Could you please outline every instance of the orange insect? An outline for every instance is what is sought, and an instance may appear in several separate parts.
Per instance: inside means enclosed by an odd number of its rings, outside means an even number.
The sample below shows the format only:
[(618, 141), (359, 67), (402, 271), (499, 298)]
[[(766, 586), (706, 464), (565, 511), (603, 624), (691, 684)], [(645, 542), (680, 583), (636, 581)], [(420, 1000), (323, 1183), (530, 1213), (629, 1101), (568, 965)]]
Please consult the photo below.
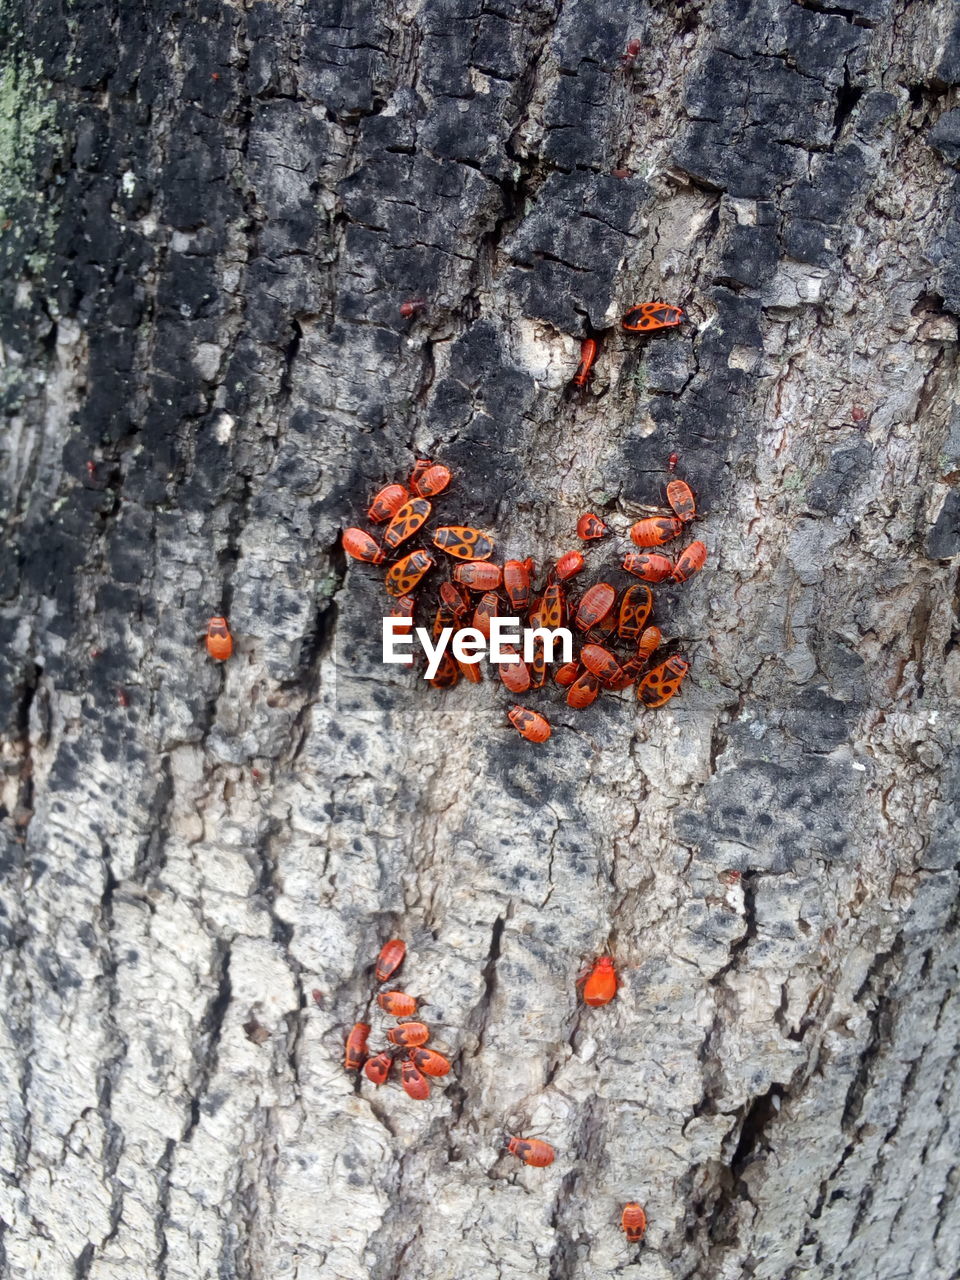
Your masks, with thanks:
[(607, 686), (611, 691), (623, 691), (636, 681), (643, 669), (646, 663), (634, 657), (623, 664), (621, 676), (614, 680), (609, 682)]
[(569, 551), (560, 557), (551, 571), (548, 581), (564, 581), (574, 576), (583, 569), (585, 563), (583, 555), (578, 551)]
[(461, 674), (468, 682), (476, 684), (482, 683), (483, 677), (479, 663), (470, 663), (456, 658), (454, 659)]
[(383, 1085), (388, 1078), (394, 1061), (393, 1054), (388, 1051), (383, 1051), (367, 1059), (363, 1069), (365, 1075), (377, 1086)]
[(677, 656), (673, 656), (649, 672), (638, 684), (637, 696), (647, 707), (654, 708), (662, 706), (679, 692), (683, 680), (690, 668), (690, 663)]
[(539, 610), (541, 621), (538, 625), (548, 629), (555, 629), (563, 626), (566, 615), (566, 596), (563, 587), (558, 583), (551, 583), (545, 590), (541, 606)]
[(455, 616), (453, 608), (444, 602), (440, 604), (436, 612), (432, 629), (432, 637), (434, 640), (438, 639), (444, 629), (453, 626), (455, 620)]
[(358, 1021), (352, 1028), (346, 1039), (344, 1065), (345, 1070), (358, 1070), (362, 1067), (366, 1054), (367, 1041), (370, 1031), (370, 1025)]
[(408, 499), (409, 495), (407, 490), (404, 486), (397, 483), (385, 485), (374, 497), (367, 512), (369, 520), (375, 523), (379, 523), (392, 519)]
[(409, 634), (412, 629), (415, 604), (415, 599), (413, 595), (404, 595), (396, 600), (395, 606), (388, 617), (407, 620), (408, 624), (406, 627), (397, 627), (397, 634)]
[(519, 612), (525, 611), (528, 607), (530, 602), (530, 595), (531, 577), (525, 563), (515, 560), (507, 560), (503, 568), (503, 583), (512, 607)]
[(650, 626), (643, 631), (637, 643), (636, 660), (641, 663), (647, 661), (652, 654), (662, 643), (662, 634), (659, 628), (655, 626)]
[(426, 1024), (414, 1021), (399, 1024), (386, 1032), (386, 1038), (393, 1044), (397, 1046), (406, 1047), (423, 1045), (429, 1039), (430, 1033), (429, 1028)]
[(454, 578), (456, 582), (474, 591), (487, 591), (496, 589), (501, 585), (502, 573), (499, 566), (484, 563), (474, 562), (456, 566), (454, 570)]
[(425, 470), (418, 478), (416, 482), (415, 491), (419, 496), (426, 498), (433, 497), (444, 491), (451, 482), (452, 474), (448, 468), (441, 464), (434, 464)]
[(583, 981), (583, 998), (585, 1003), (593, 1007), (597, 1007), (607, 1004), (615, 997), (618, 986), (618, 979), (612, 958), (608, 956), (601, 956), (596, 961), (593, 967)]
[(528, 1165), (535, 1167), (546, 1167), (553, 1163), (555, 1156), (554, 1148), (549, 1144), (541, 1140), (533, 1138), (526, 1139), (507, 1135), (505, 1145), (507, 1150)]
[(530, 742), (541, 743), (547, 740), (551, 734), (551, 729), (547, 719), (535, 712), (518, 705), (513, 705), (508, 711), (508, 718), (517, 731)]
[(479, 561), (487, 559), (493, 552), (495, 544), (493, 539), (475, 528), (463, 526), (441, 526), (435, 530), (433, 537), (434, 545), (457, 559), (468, 561)]
[(417, 486), (420, 479), (434, 464), (431, 459), (417, 459), (408, 481), (408, 485), (411, 491), (416, 492)]
[(600, 682), (590, 671), (584, 671), (569, 688), (566, 701), (573, 709), (584, 709), (593, 703), (598, 695), (600, 687)]
[(648, 586), (638, 584), (628, 588), (621, 602), (618, 625), (618, 634), (621, 639), (636, 640), (642, 632), (653, 606), (653, 594)]
[(638, 521), (631, 527), (630, 536), (633, 542), (639, 547), (653, 547), (660, 546), (676, 537), (683, 531), (683, 521), (675, 517), (656, 517)]
[(434, 688), (441, 689), (453, 688), (459, 681), (461, 673), (460, 668), (449, 652), (444, 652), (436, 672), (429, 680), (429, 684)]
[[(521, 694), (527, 692), (531, 686), (531, 678), (529, 669), (522, 659), (514, 663), (498, 663), (498, 670), (502, 682), (507, 689), (516, 694)], [(520, 658), (519, 652), (511, 646), (501, 645), (502, 651)]]
[(522, 562), (531, 578), (535, 575), (535, 565), (532, 557), (528, 557)]
[(616, 623), (612, 611), (595, 626), (589, 629), (585, 634), (585, 640), (590, 643), (603, 644), (612, 636), (616, 629)]
[(531, 687), (538, 689), (543, 687), (546, 681), (546, 652), (543, 640), (536, 638), (533, 645), (533, 658), (529, 666), (531, 677)]
[(439, 593), (442, 602), (450, 609), (457, 625), (465, 615), (469, 604), (469, 595), (459, 586), (448, 582), (440, 584)]
[(342, 537), (342, 546), (347, 555), (359, 561), (374, 564), (381, 564), (385, 557), (385, 553), (371, 536), (359, 528), (349, 528), (344, 530)]
[(583, 646), (580, 655), (580, 660), (590, 673), (603, 683), (616, 680), (622, 676), (622, 668), (610, 651), (598, 645), (588, 644)]
[(413, 1062), (408, 1060), (401, 1063), (401, 1084), (403, 1089), (409, 1097), (415, 1100), (426, 1100), (430, 1093), (430, 1087), (426, 1078)]
[(629, 40), (624, 51), (620, 58), (621, 66), (625, 69), (632, 69), (641, 51), (642, 47), (641, 41), (637, 38)]
[(679, 461), (679, 454), (673, 451), (669, 456), (667, 465), (670, 472), (674, 472), (675, 471)]
[(608, 583), (597, 583), (586, 591), (580, 602), (574, 620), (577, 627), (582, 630), (587, 630), (602, 622), (610, 614), (616, 599), (616, 590)]
[(393, 550), (418, 531), (429, 517), (433, 505), (424, 498), (414, 498), (402, 506), (393, 517), (384, 534), (384, 544)]
[(408, 1057), (420, 1071), (429, 1076), (440, 1077), (448, 1074), (451, 1069), (451, 1064), (444, 1055), (432, 1050), (424, 1048), (411, 1048), (408, 1052)]
[(648, 582), (660, 582), (672, 575), (674, 565), (668, 558), (657, 553), (628, 553), (621, 564), (624, 570)]
[(641, 1242), (645, 1233), (647, 1224), (646, 1216), (642, 1207), (637, 1202), (629, 1202), (624, 1206), (621, 1219), (621, 1227), (626, 1234), (629, 1243), (636, 1244)]
[(592, 339), (584, 339), (581, 344), (581, 353), (580, 362), (572, 380), (572, 385), (580, 389), (585, 387), (591, 375), (592, 367), (598, 355), (598, 343)]
[(577, 678), (580, 670), (578, 663), (572, 661), (562, 665), (554, 675), (555, 682), (558, 686), (567, 687), (573, 684)]
[(472, 626), (488, 639), (490, 635), (490, 625), (491, 619), (499, 616), (499, 610), (501, 606), (500, 596), (495, 592), (491, 591), (483, 595), (478, 603), (474, 612)]
[(397, 1017), (405, 1017), (416, 1013), (417, 999), (400, 991), (393, 991), (377, 994), (377, 1003), (387, 1014)]
[(650, 332), (680, 325), (683, 318), (683, 311), (679, 308), (660, 302), (647, 302), (631, 308), (622, 318), (622, 327), (626, 330), (634, 332)]
[(433, 558), (425, 551), (418, 549), (399, 560), (390, 568), (386, 576), (386, 590), (391, 595), (400, 597), (410, 593), (434, 564)]
[(692, 521), (696, 515), (696, 506), (694, 496), (690, 486), (681, 480), (672, 480), (667, 484), (666, 491), (668, 503), (680, 520), (686, 523)]
[(391, 939), (382, 947), (377, 960), (375, 970), (375, 977), (378, 982), (384, 982), (394, 974), (403, 962), (406, 951), (406, 945), (401, 939)]
[(426, 301), (423, 299), (414, 299), (401, 302), (399, 309), (402, 318), (408, 319), (413, 317), (426, 308)]
[(226, 618), (219, 616), (209, 618), (206, 640), (207, 653), (213, 658), (219, 661), (227, 661), (233, 652), (233, 643)]
[(590, 540), (602, 538), (609, 532), (608, 526), (598, 517), (592, 513), (586, 513), (579, 518), (577, 525), (577, 535), (583, 540)]
[(681, 554), (678, 558), (671, 575), (672, 579), (677, 582), (684, 582), (703, 567), (707, 558), (707, 549), (703, 541), (693, 541)]

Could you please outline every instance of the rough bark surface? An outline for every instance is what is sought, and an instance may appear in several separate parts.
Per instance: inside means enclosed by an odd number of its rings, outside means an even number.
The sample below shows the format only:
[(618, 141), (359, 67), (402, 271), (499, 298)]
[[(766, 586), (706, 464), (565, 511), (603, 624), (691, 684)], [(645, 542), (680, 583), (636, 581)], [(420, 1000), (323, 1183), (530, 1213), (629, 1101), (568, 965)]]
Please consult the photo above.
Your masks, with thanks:
[[(952, 6), (895, 0), (479, 4), (478, 0), (121, 3), (6, 0), (1, 133), (5, 549), (0, 566), (0, 711), (4, 860), (0, 1276), (87, 1280), (735, 1279), (949, 1280), (958, 1258), (958, 741), (957, 556), (960, 551), (960, 415), (955, 406), (960, 278), (960, 32)], [(504, 724), (502, 692), (491, 683), (441, 694), (378, 659), (379, 574), (344, 562), (338, 540), (379, 484), (429, 455), (455, 468), (461, 510), (497, 530), (505, 552), (548, 557), (567, 549), (576, 515), (656, 500), (671, 450), (699, 494), (712, 562), (684, 591), (661, 593), (662, 615), (695, 664), (684, 697), (653, 716), (613, 697), (555, 719), (552, 741), (534, 749)], [(344, 1030), (368, 1008), (372, 957), (392, 933), (409, 941), (406, 976), (455, 1071), (424, 1105), (341, 1071)], [(616, 328), (626, 305), (658, 296), (689, 309), (685, 332), (644, 345)], [(624, 984), (608, 1009), (583, 1010), (572, 985), (585, 960), (610, 947)], [(553, 1167), (528, 1170), (498, 1151), (504, 1130), (540, 1133), (558, 1148)], [(562, 396), (588, 326), (605, 338), (593, 391), (578, 403)], [(229, 614), (238, 652), (223, 668), (206, 659), (197, 637), (214, 612)], [(616, 1224), (626, 1199), (646, 1205), (647, 1244), (630, 1249)], [(425, 296), (428, 312), (406, 324), (399, 301)], [(643, 41), (633, 70), (617, 61), (629, 38)]]

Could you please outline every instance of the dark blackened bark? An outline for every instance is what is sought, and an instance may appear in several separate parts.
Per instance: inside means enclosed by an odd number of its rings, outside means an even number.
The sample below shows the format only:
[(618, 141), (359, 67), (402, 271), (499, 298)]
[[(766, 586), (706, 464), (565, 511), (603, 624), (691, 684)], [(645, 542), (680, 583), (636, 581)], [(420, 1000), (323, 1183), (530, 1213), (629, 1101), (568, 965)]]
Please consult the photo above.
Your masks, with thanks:
[[(948, 6), (789, 3), (520, 6), (321, 4), (58, 5), (7, 6), (0, 164), (6, 551), (0, 566), (0, 716), (5, 884), (3, 1275), (65, 1277), (585, 1277), (943, 1278), (953, 1275), (957, 1248), (955, 1089), (958, 1041), (956, 560), (960, 427), (954, 400), (960, 285), (954, 91), (960, 80), (960, 31)], [(578, 716), (549, 701), (554, 737), (534, 750), (507, 727), (494, 684), (440, 694), (378, 658), (379, 574), (345, 562), (338, 541), (379, 484), (429, 455), (453, 467), (458, 510), (541, 563), (569, 547), (577, 514), (658, 501), (671, 452), (698, 493), (712, 560), (699, 579), (659, 596), (660, 621), (695, 663), (684, 697), (654, 716), (608, 696)], [(339, 1069), (344, 1031), (367, 1010), (372, 957), (393, 932), (408, 940), (406, 980), (456, 1067), (428, 1104), (353, 1081)], [(685, 306), (684, 332), (644, 343), (618, 330), (620, 311), (648, 297)], [(611, 948), (624, 981), (614, 1005), (584, 1012), (572, 984), (585, 959)], [(498, 1152), (504, 1130), (542, 1133), (559, 1151), (549, 1170), (522, 1170)], [(207, 661), (197, 637), (216, 612), (229, 614), (238, 651), (224, 668)], [(604, 343), (590, 395), (563, 397), (585, 333)], [(629, 1250), (616, 1225), (625, 1200), (641, 1200), (651, 1222), (644, 1250)], [(429, 305), (407, 322), (398, 304), (415, 296)], [(642, 43), (633, 68), (618, 59), (631, 38)]]

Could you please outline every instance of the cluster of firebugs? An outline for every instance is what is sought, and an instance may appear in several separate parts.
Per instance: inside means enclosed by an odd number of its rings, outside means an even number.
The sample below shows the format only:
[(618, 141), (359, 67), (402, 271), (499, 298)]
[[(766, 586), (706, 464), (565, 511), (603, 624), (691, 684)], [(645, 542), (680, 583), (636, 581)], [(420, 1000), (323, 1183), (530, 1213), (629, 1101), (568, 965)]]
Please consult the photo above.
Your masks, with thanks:
[[(383, 1012), (397, 1019), (397, 1023), (385, 1032), (390, 1047), (373, 1053), (367, 1052), (371, 1026), (363, 1021), (355, 1023), (346, 1038), (344, 1068), (348, 1071), (361, 1071), (376, 1087), (385, 1084), (398, 1060), (401, 1088), (412, 1100), (426, 1100), (430, 1093), (429, 1078), (445, 1077), (451, 1070), (451, 1062), (439, 1052), (425, 1047), (431, 1033), (428, 1024), (412, 1019), (417, 1012), (417, 998), (397, 989), (377, 993), (376, 1002)], [(593, 1007), (604, 1006), (616, 996), (618, 981), (614, 963), (610, 956), (601, 956), (578, 981), (585, 1003)], [(554, 1162), (555, 1149), (543, 1139), (508, 1135), (504, 1138), (504, 1149), (531, 1167), (546, 1167)], [(377, 959), (374, 975), (378, 984), (389, 983), (405, 960), (406, 944), (395, 937), (384, 944)], [(622, 1207), (621, 1225), (631, 1243), (640, 1243), (647, 1228), (644, 1209), (635, 1201)]]
[[(390, 482), (372, 498), (367, 514), (372, 525), (385, 525), (381, 541), (357, 526), (343, 531), (343, 551), (358, 561), (380, 566), (391, 557), (384, 586), (395, 604), (390, 616), (412, 626), (421, 582), (437, 565), (437, 557), (425, 546), (409, 550), (409, 539), (428, 529), (432, 546), (456, 562), (450, 580), (440, 583), (433, 621), (434, 638), (446, 628), (470, 625), (488, 639), (492, 617), (525, 617), (532, 628), (556, 629), (571, 621), (582, 639), (576, 659), (558, 666), (553, 676), (571, 708), (581, 710), (592, 704), (603, 690), (622, 691), (636, 683), (638, 700), (649, 709), (661, 706), (678, 693), (690, 666), (685, 659), (675, 654), (654, 665), (651, 660), (663, 641), (659, 628), (648, 624), (655, 600), (648, 583), (683, 582), (703, 567), (708, 553), (704, 542), (692, 541), (674, 560), (656, 549), (679, 537), (697, 515), (694, 495), (684, 480), (672, 479), (665, 490), (671, 514), (637, 520), (628, 532), (639, 551), (624, 555), (621, 568), (641, 581), (620, 594), (610, 582), (597, 582), (576, 599), (567, 584), (586, 567), (582, 551), (568, 550), (549, 568), (542, 587), (535, 586), (535, 567), (532, 558), (507, 560), (502, 566), (489, 563), (496, 545), (490, 533), (463, 524), (429, 526), (436, 500), (453, 479), (446, 465), (420, 459), (405, 483)], [(532, 662), (526, 663), (514, 649), (505, 649), (514, 661), (497, 665), (499, 678), (511, 693), (521, 696), (546, 685), (548, 665), (539, 639)], [(631, 331), (650, 332), (680, 325), (681, 309), (653, 301), (631, 309), (622, 322)], [(483, 679), (479, 663), (466, 663), (447, 651), (430, 683), (438, 689), (450, 689), (462, 678), (477, 684)], [(508, 719), (524, 738), (540, 744), (551, 736), (551, 725), (541, 713), (516, 703), (507, 710)], [(606, 523), (591, 512), (578, 519), (577, 537), (588, 544), (611, 533)], [(581, 359), (571, 385), (585, 387), (597, 356), (597, 343), (590, 338), (582, 344)]]
[[(648, 583), (683, 582), (704, 566), (708, 550), (702, 541), (691, 542), (674, 561), (654, 550), (680, 536), (696, 516), (695, 496), (684, 480), (672, 479), (665, 491), (672, 514), (641, 519), (631, 526), (630, 538), (641, 551), (624, 555), (621, 568), (640, 580), (620, 596), (611, 584), (599, 581), (574, 600), (565, 585), (586, 567), (579, 550), (565, 552), (548, 571), (542, 591), (536, 592), (534, 560), (508, 560), (502, 567), (488, 563), (496, 545), (489, 533), (464, 525), (443, 525), (432, 528), (432, 545), (458, 562), (449, 581), (441, 583), (433, 630), (436, 638), (446, 626), (458, 626), (472, 614), (472, 626), (489, 638), (490, 620), (502, 614), (504, 590), (512, 610), (536, 628), (557, 629), (570, 619), (583, 637), (577, 659), (559, 666), (553, 681), (567, 690), (566, 701), (574, 710), (588, 707), (604, 689), (620, 692), (636, 682), (638, 699), (649, 708), (660, 707), (678, 692), (690, 663), (675, 655), (650, 668), (650, 660), (663, 641), (659, 628), (648, 624), (654, 600)], [(386, 575), (386, 590), (395, 602), (391, 617), (413, 621), (417, 586), (437, 562), (425, 548), (397, 551), (430, 520), (434, 499), (447, 489), (453, 476), (447, 466), (419, 459), (406, 484), (389, 483), (374, 496), (367, 513), (372, 524), (386, 525), (381, 544), (361, 528), (346, 528), (341, 541), (346, 554), (359, 561), (379, 566), (396, 553)], [(443, 1054), (425, 1047), (431, 1032), (425, 1023), (410, 1019), (417, 1011), (417, 998), (392, 989), (376, 995), (378, 1007), (399, 1021), (385, 1032), (390, 1047), (368, 1054), (369, 1024), (357, 1021), (346, 1038), (345, 1070), (362, 1072), (375, 1086), (385, 1085), (399, 1060), (400, 1085), (411, 1099), (424, 1100), (430, 1096), (429, 1079), (447, 1076), (452, 1066)], [(621, 322), (628, 331), (650, 333), (681, 324), (681, 309), (652, 301), (630, 309)], [(614, 998), (618, 984), (613, 959), (602, 955), (581, 979), (585, 1004), (602, 1007)], [(547, 664), (542, 650), (530, 665), (520, 660), (498, 666), (500, 678), (510, 691), (521, 695), (545, 685)], [(506, 1135), (504, 1148), (529, 1166), (546, 1167), (556, 1159), (552, 1145), (540, 1139)], [(514, 704), (506, 714), (519, 733), (532, 742), (544, 742), (552, 733), (547, 719), (533, 710)], [(461, 663), (447, 652), (431, 684), (440, 689), (452, 688), (462, 677), (477, 684), (482, 678), (478, 664)], [(233, 643), (226, 617), (211, 617), (205, 643), (210, 656), (223, 662), (232, 655)], [(400, 967), (407, 951), (403, 941), (393, 938), (382, 947), (375, 969), (377, 983), (387, 983)], [(620, 1223), (630, 1243), (640, 1243), (647, 1227), (644, 1209), (632, 1201), (624, 1206)], [(587, 512), (577, 521), (577, 538), (589, 543), (606, 537), (611, 531), (597, 515)], [(598, 353), (597, 341), (586, 339), (571, 387), (585, 388)], [(611, 647), (617, 641), (634, 649), (621, 663)], [(410, 316), (419, 304), (403, 304)]]

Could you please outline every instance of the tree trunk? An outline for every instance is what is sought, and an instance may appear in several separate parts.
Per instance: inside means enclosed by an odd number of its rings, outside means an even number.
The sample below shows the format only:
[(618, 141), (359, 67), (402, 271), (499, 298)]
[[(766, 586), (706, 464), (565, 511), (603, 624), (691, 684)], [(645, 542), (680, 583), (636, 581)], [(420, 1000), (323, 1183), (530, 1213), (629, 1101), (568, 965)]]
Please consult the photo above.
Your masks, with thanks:
[[(4, 982), (2, 1276), (103, 1280), (515, 1280), (530, 1278), (949, 1280), (958, 1257), (958, 743), (955, 591), (960, 540), (960, 419), (956, 397), (960, 130), (960, 30), (952, 7), (885, 0), (473, 5), (192, 0), (151, 5), (6, 1), (0, 161), (6, 549), (0, 568)], [(455, 471), (448, 510), (541, 565), (570, 547), (582, 511), (618, 520), (661, 498), (670, 453), (698, 495), (708, 569), (658, 600), (660, 626), (694, 664), (681, 697), (655, 713), (611, 695), (574, 714), (551, 687), (534, 704), (555, 726), (546, 745), (526, 743), (506, 723), (499, 681), (442, 692), (380, 659), (381, 571), (344, 560), (339, 541), (377, 487), (431, 456)], [(343, 1037), (356, 1019), (386, 1025), (370, 1002), (373, 958), (391, 935), (409, 944), (402, 977), (454, 1068), (423, 1103), (344, 1072)], [(622, 311), (647, 298), (684, 306), (683, 330), (645, 341), (618, 328)], [(573, 985), (584, 963), (609, 950), (623, 983), (612, 1005), (586, 1010)], [(539, 1134), (557, 1148), (551, 1168), (528, 1168), (500, 1150), (504, 1134)], [(198, 639), (216, 613), (229, 616), (237, 652), (220, 666)], [(603, 343), (586, 395), (563, 395), (588, 331)], [(647, 1209), (646, 1243), (628, 1246), (618, 1220), (630, 1199)], [(616, 562), (608, 541), (589, 553), (597, 573)]]

